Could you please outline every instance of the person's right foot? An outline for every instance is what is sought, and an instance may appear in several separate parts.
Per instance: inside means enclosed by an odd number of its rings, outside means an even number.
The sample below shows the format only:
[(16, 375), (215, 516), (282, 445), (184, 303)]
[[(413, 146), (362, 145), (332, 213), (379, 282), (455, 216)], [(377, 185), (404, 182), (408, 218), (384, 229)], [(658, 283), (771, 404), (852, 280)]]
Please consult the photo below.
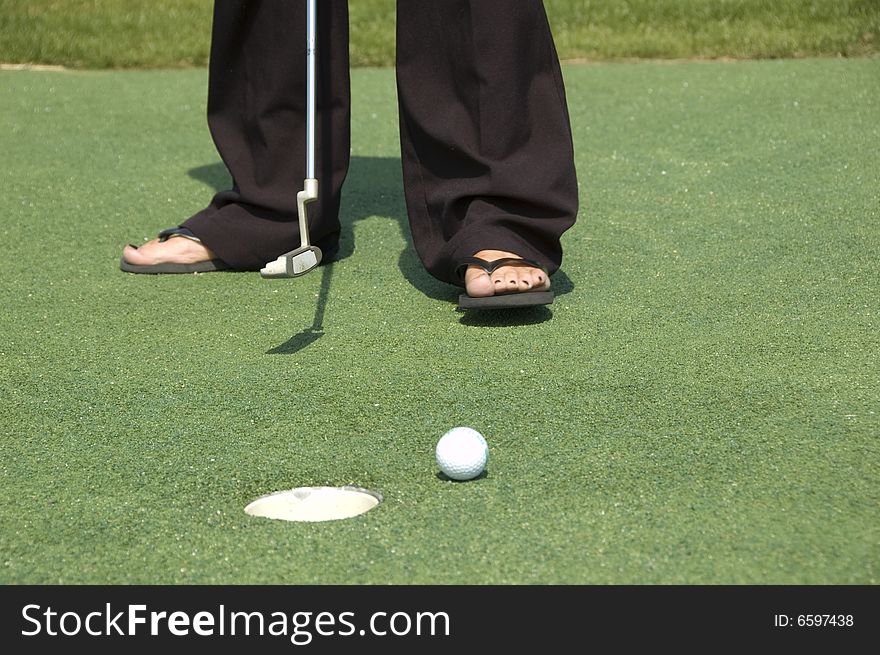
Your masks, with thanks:
[[(547, 291), (550, 287), (550, 280), (544, 271), (538, 268), (524, 264), (503, 265), (490, 274), (482, 268), (474, 265), (468, 266), (464, 276), (465, 286), (468, 295), (475, 298), (504, 294), (518, 293), (532, 291)], [(506, 258), (521, 259), (519, 255), (510, 252), (495, 250), (483, 250), (475, 253), (474, 257), (488, 261), (492, 261)]]

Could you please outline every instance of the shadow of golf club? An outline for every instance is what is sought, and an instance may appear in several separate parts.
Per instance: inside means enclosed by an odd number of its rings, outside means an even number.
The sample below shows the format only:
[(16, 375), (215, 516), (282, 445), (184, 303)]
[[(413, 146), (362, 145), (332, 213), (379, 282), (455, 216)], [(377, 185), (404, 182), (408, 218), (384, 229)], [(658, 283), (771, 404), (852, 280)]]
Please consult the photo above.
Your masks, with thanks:
[[(398, 224), (406, 242), (406, 246), (400, 256), (399, 267), (407, 280), (416, 288), (432, 298), (451, 301), (455, 299), (457, 290), (432, 278), (423, 268), (412, 243), (403, 198), (401, 164), (399, 158), (354, 156), (351, 160), (343, 192), (343, 200), (340, 216), (340, 243), (335, 263), (352, 255), (355, 247), (354, 226), (357, 221), (374, 216), (392, 217)], [(324, 335), (324, 320), (332, 279), (332, 264), (320, 268), (323, 272), (320, 290), (312, 324), (282, 344), (268, 350), (266, 354), (295, 354), (310, 346)], [(216, 192), (229, 188), (232, 180), (224, 164), (219, 162), (194, 168), (188, 171), (190, 177), (209, 186)]]
[(333, 270), (333, 263), (321, 267), (322, 277), (314, 319), (312, 325), (292, 337), (286, 342), (267, 351), (266, 354), (282, 354), (287, 355), (299, 352), (312, 344), (324, 335), (323, 323)]

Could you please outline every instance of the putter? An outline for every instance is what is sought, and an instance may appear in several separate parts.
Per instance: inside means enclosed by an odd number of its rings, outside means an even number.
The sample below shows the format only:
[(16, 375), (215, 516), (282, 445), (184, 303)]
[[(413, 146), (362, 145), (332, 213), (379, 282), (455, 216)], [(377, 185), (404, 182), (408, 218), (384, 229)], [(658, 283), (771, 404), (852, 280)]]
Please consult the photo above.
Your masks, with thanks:
[(316, 58), (317, 40), (316, 19), (316, 0), (307, 0), (307, 73), (306, 178), (303, 184), (303, 189), (297, 193), (297, 208), (301, 243), (299, 247), (280, 256), (275, 260), (268, 263), (260, 271), (262, 278), (287, 278), (300, 276), (312, 270), (318, 266), (322, 258), (321, 250), (316, 246), (310, 244), (309, 237), (307, 205), (317, 200), (319, 191), (315, 170)]

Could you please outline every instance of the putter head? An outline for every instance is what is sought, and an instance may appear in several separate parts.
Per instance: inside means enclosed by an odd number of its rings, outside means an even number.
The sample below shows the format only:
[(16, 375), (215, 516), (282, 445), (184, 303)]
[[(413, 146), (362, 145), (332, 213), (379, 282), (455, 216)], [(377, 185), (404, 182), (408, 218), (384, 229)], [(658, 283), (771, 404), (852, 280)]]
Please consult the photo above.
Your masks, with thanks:
[(309, 245), (301, 247), (280, 256), (275, 260), (266, 264), (260, 271), (262, 278), (289, 278), (301, 276), (317, 267), (321, 263), (322, 253), (318, 247)]

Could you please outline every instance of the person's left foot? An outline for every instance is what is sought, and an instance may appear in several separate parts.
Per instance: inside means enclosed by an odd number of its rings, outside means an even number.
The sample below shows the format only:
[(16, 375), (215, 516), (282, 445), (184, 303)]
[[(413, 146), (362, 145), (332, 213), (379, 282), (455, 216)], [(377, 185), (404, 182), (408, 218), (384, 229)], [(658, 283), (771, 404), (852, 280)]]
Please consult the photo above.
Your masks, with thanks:
[(215, 254), (200, 242), (186, 238), (170, 238), (166, 240), (154, 239), (140, 246), (129, 245), (124, 248), (122, 255), (124, 260), (130, 264), (137, 266), (151, 266), (161, 264), (193, 264), (210, 261), (216, 258)]
[(159, 237), (139, 247), (132, 245), (125, 247), (120, 262), (121, 270), (132, 273), (152, 274), (169, 273), (198, 273), (231, 270), (230, 266), (218, 258), (187, 228), (179, 226), (161, 231)]
[[(500, 266), (491, 273), (476, 265), (468, 265), (464, 277), (465, 287), (468, 295), (475, 298), (487, 297), (496, 295), (550, 290), (550, 281), (546, 272), (540, 268), (529, 265), (525, 262), (521, 264), (508, 264)], [(507, 258), (522, 259), (518, 254), (497, 250), (481, 250), (473, 256), (488, 262)]]

